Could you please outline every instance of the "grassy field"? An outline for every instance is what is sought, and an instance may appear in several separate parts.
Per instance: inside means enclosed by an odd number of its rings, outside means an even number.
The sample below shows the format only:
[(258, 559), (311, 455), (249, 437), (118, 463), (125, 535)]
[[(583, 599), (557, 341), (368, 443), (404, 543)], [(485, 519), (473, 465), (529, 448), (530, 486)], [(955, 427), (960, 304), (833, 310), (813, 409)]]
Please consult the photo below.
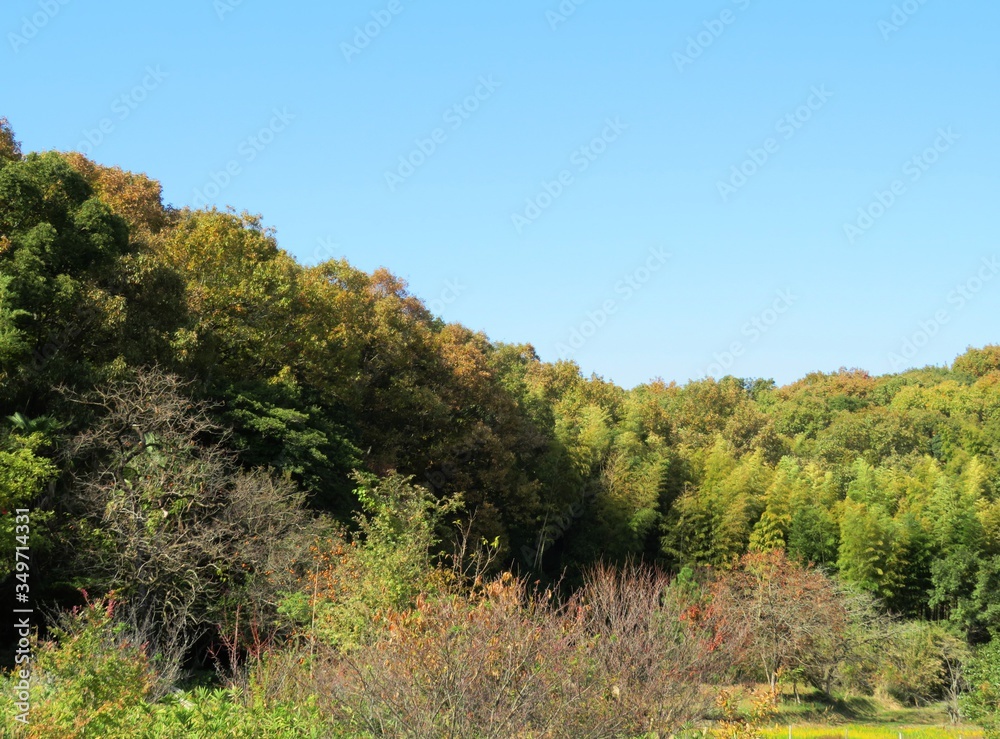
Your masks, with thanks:
[(802, 694), (801, 702), (796, 702), (790, 694), (785, 696), (771, 727), (762, 730), (761, 735), (765, 739), (788, 739), (790, 725), (792, 739), (982, 739), (982, 730), (976, 726), (951, 724), (944, 704), (934, 704), (918, 707), (899, 706), (869, 698), (857, 697), (829, 701), (817, 693)]
[[(982, 739), (982, 730), (971, 726), (892, 724), (874, 724), (852, 723), (842, 725), (820, 724), (809, 724), (791, 725), (793, 739), (898, 739), (902, 737), (906, 739)], [(773, 726), (761, 731), (761, 736), (765, 739), (787, 739), (789, 732), (789, 726)]]
[[(763, 739), (788, 739), (790, 728), (792, 739), (983, 739), (982, 728), (968, 724), (956, 725), (951, 723), (945, 703), (913, 707), (867, 697), (843, 697), (832, 700), (811, 689), (804, 690), (797, 701), (788, 687), (784, 692), (776, 714), (755, 733)], [(687, 739), (702, 739), (713, 735), (714, 720), (707, 725), (679, 735)], [(740, 711), (746, 711), (750, 703), (741, 700)]]

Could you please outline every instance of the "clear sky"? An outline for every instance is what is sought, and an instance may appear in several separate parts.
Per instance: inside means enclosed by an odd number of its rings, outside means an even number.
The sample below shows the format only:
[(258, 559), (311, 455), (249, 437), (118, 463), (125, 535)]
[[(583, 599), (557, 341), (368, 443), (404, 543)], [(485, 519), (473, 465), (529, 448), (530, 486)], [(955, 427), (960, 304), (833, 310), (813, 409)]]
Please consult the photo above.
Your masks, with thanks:
[(445, 2), (426, 0), (278, 3), (261, 0), (179, 0), (155, 3), (69, 0), (7, 0), (0, 11), (0, 105), (27, 150), (80, 149), (100, 162), (147, 173), (163, 182), (165, 199), (175, 206), (211, 204), (262, 213), (284, 247), (305, 262), (341, 256), (363, 269), (387, 266), (442, 315), (503, 341), (533, 343), (543, 360), (571, 357), (583, 368), (629, 387), (657, 376), (681, 382), (709, 374), (794, 380), (809, 371), (859, 366), (875, 373), (949, 362), (967, 346), (1000, 342), (1000, 247), (997, 204), (1000, 186), (1000, 4), (984, 0), (847, 0), (819, 3), (800, 0)]

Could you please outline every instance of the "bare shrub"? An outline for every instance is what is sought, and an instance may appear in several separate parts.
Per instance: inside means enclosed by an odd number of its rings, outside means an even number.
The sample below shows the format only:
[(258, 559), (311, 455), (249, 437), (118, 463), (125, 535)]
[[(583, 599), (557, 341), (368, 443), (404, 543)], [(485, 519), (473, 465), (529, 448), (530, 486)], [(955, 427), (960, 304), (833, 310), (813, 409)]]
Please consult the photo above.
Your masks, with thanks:
[(193, 643), (219, 621), (226, 608), (247, 602), (266, 609), (273, 586), (265, 586), (266, 579), (282, 569), (299, 533), (308, 528), (301, 495), (289, 481), (279, 480), (262, 471), (240, 472), (235, 466), (235, 458), (218, 443), (225, 436), (200, 406), (185, 397), (180, 379), (156, 370), (143, 370), (129, 378), (72, 400), (94, 412), (90, 428), (71, 441), (66, 452), (75, 472), (66, 506), (79, 517), (89, 545), (80, 549), (81, 566), (121, 601), (120, 615), (163, 661), (180, 661)]
[(838, 664), (840, 645), (845, 643), (849, 620), (842, 592), (830, 578), (817, 570), (800, 565), (788, 559), (782, 549), (744, 554), (737, 567), (719, 577), (712, 587), (711, 622), (722, 641), (733, 664), (743, 668), (745, 677), (762, 676), (773, 690), (781, 674), (787, 670), (809, 670), (810, 675), (819, 679), (826, 675), (825, 669)]
[(582, 591), (561, 605), (551, 591), (533, 592), (524, 582), (506, 574), (470, 594), (448, 593), (432, 598), (420, 598), (412, 610), (386, 616), (383, 638), (345, 653), (329, 647), (322, 648), (313, 667), (310, 687), (324, 711), (357, 730), (380, 736), (446, 737), (457, 736), (498, 737), (604, 737), (673, 730), (702, 715), (711, 703), (701, 686), (715, 658), (699, 626), (686, 619), (686, 606), (665, 575), (637, 566), (628, 566), (623, 573), (601, 566), (591, 573)]
[(450, 736), (510, 737), (523, 735), (529, 727), (540, 730), (559, 719), (550, 712), (550, 698), (563, 678), (552, 666), (560, 654), (566, 655), (573, 650), (572, 634), (561, 634), (555, 608), (543, 597), (529, 597), (522, 582), (510, 579), (491, 583), (483, 596), (464, 597), (453, 593), (430, 599), (420, 598), (412, 611), (389, 616), (386, 638), (343, 655), (327, 649), (315, 668), (315, 687), (323, 707), (360, 729), (379, 735), (425, 737)]
[(587, 641), (586, 653), (616, 703), (614, 716), (607, 727), (610, 734), (672, 731), (704, 714), (713, 701), (702, 685), (717, 673), (719, 656), (711, 637), (697, 617), (698, 609), (683, 589), (676, 587), (663, 572), (631, 562), (619, 570), (603, 563), (591, 570), (573, 604), (580, 610)]

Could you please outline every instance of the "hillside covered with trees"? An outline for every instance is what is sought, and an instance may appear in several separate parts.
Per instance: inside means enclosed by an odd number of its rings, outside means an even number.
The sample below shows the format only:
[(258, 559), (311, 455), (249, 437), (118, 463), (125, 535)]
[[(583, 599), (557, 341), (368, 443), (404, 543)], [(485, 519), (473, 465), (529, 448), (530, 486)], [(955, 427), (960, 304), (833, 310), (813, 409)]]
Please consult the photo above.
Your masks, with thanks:
[[(70, 153), (23, 153), (5, 119), (0, 127), (0, 577), (11, 596), (28, 591), (16, 550), (26, 542), (18, 511), (30, 511), (30, 601), (34, 606), (30, 721), (17, 723), (17, 633), (5, 634), (4, 726), (28, 736), (209, 736), (222, 725), (242, 736), (639, 736), (726, 718), (718, 690), (736, 683), (808, 685), (826, 694), (879, 694), (909, 704), (936, 701), (990, 729), (1000, 723), (1000, 573), (1000, 346), (970, 349), (951, 364), (876, 377), (856, 368), (810, 375), (790, 385), (737, 377), (619, 387), (568, 362), (543, 363), (530, 345), (505, 344), (438, 317), (390, 271), (361, 272), (342, 259), (304, 266), (281, 247), (261, 216), (231, 211), (176, 209), (163, 204), (159, 182)], [(187, 678), (213, 669), (221, 676), (207, 687), (191, 688)]]

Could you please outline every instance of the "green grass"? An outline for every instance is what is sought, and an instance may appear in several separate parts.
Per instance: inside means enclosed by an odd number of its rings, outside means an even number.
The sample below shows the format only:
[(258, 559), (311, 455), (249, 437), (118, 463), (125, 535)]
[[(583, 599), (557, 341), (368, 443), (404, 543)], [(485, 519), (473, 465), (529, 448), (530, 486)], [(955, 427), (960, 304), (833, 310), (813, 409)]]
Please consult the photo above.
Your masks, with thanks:
[(780, 720), (786, 723), (806, 722), (835, 723), (899, 723), (920, 725), (925, 724), (947, 724), (949, 720), (945, 706), (941, 703), (918, 707), (889, 706), (871, 697), (848, 696), (830, 699), (818, 692), (802, 694), (800, 702), (796, 702), (790, 695), (786, 696), (779, 710)]
[[(877, 724), (861, 724), (827, 725), (807, 724), (792, 725), (792, 739), (897, 739), (901, 734), (904, 739), (977, 739), (982, 739), (982, 730), (969, 726), (932, 726)], [(788, 725), (769, 727), (761, 731), (761, 738), (766, 739), (788, 739)]]
[(887, 739), (939, 739), (982, 739), (983, 733), (980, 728), (969, 725), (950, 725), (946, 706), (942, 703), (916, 707), (891, 705), (869, 697), (838, 697), (832, 700), (817, 691), (804, 691), (798, 703), (787, 690), (772, 727), (762, 730), (763, 739), (788, 739), (788, 725), (792, 725), (792, 739)]
[[(794, 699), (791, 688), (783, 688), (782, 700), (776, 715), (757, 735), (763, 739), (788, 739), (791, 724), (793, 739), (888, 739), (939, 739), (983, 739), (983, 729), (970, 725), (950, 725), (947, 709), (944, 703), (940, 703), (917, 707), (893, 705), (871, 697), (841, 696), (830, 699), (819, 692), (808, 688), (801, 691), (799, 702)], [(677, 735), (686, 739), (704, 739), (710, 735), (714, 720), (706, 725)]]

